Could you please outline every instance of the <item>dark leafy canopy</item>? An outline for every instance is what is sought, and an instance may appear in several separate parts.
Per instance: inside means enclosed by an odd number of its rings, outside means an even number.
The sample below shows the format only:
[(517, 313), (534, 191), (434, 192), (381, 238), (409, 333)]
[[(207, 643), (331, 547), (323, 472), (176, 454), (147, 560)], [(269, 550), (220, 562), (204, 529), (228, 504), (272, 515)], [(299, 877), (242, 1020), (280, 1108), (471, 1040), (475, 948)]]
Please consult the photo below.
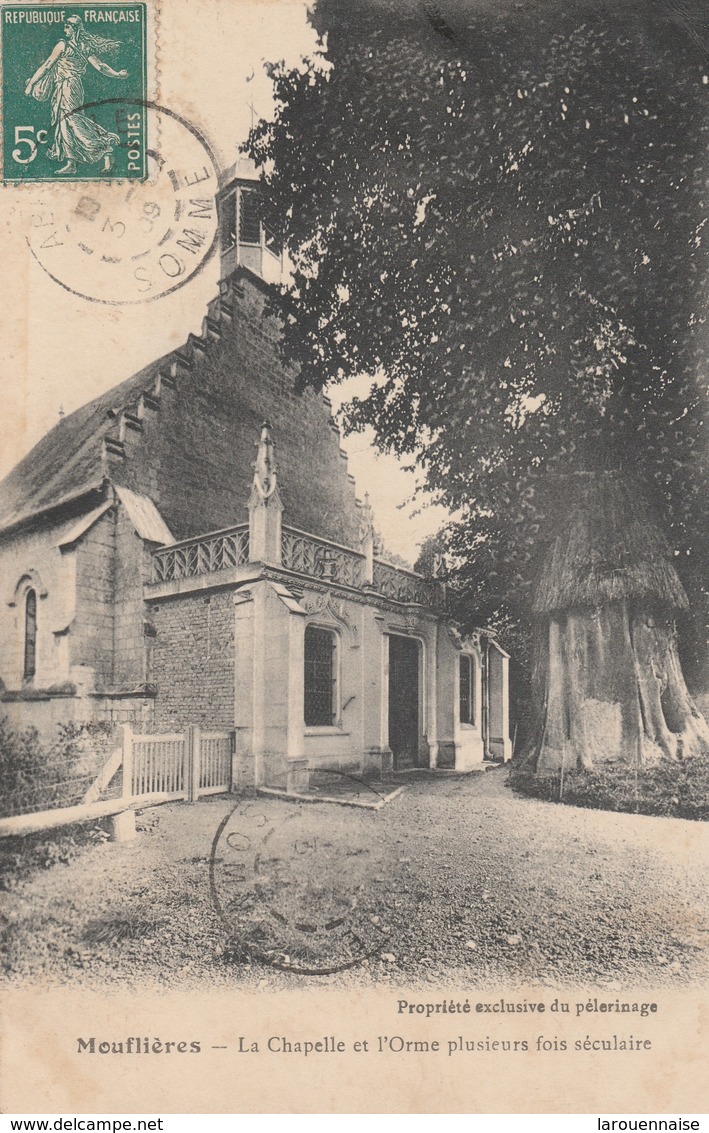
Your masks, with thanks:
[(709, 87), (707, 83), (709, 19), (703, 0), (669, 6), (658, 1), (536, 0), (513, 4), (444, 0), (439, 5), (403, 0), (319, 0), (312, 19), (326, 46), (326, 67), (316, 61), (298, 72), (272, 67), (277, 103), (275, 122), (259, 124), (251, 137), (251, 153), (268, 168), (270, 222), (281, 231), (296, 268), (284, 349), (301, 367), (303, 382), (317, 384), (364, 372), (378, 377), (368, 398), (350, 403), (348, 425), (374, 425), (380, 446), (413, 456), (425, 466), (429, 485), (461, 518), (450, 535), (478, 614), (528, 609), (535, 562), (556, 522), (565, 522), (577, 470), (627, 469), (657, 506), (690, 596), (699, 594), (707, 564), (706, 506), (707, 206), (709, 199)]

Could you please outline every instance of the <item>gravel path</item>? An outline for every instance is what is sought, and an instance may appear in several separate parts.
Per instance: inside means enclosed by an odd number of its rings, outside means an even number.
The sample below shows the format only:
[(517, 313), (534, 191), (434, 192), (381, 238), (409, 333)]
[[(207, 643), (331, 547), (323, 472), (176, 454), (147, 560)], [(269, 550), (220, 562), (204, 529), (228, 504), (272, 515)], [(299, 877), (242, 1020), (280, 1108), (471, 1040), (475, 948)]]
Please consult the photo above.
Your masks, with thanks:
[[(693, 984), (706, 979), (709, 930), (707, 830), (703, 823), (585, 810), (520, 798), (507, 788), (505, 768), (481, 775), (406, 776), (404, 792), (380, 811), (253, 797), (227, 824), (216, 851), (215, 874), (223, 907), (260, 872), (259, 904), (240, 896), (231, 903), (234, 917), (267, 927), (287, 922), (294, 901), (303, 909), (297, 931), (307, 943), (324, 937), (323, 918), (346, 899), (349, 917), (372, 954), (364, 963), (317, 979), (334, 986), (368, 985), (374, 980), (400, 986), (444, 982), (460, 987), (513, 985), (631, 987)], [(276, 969), (231, 946), (209, 889), (209, 863), (214, 834), (236, 805), (234, 797), (220, 796), (192, 805), (172, 804), (146, 811), (138, 820), (140, 836), (130, 843), (91, 845), (67, 865), (57, 865), (25, 882), (3, 898), (4, 977), (11, 983), (143, 986), (239, 985), (295, 988), (312, 984), (313, 977)], [(248, 878), (236, 871), (244, 822), (264, 832)], [(273, 952), (282, 959), (289, 946), (286, 930)], [(120, 939), (115, 924), (132, 926), (133, 938)]]

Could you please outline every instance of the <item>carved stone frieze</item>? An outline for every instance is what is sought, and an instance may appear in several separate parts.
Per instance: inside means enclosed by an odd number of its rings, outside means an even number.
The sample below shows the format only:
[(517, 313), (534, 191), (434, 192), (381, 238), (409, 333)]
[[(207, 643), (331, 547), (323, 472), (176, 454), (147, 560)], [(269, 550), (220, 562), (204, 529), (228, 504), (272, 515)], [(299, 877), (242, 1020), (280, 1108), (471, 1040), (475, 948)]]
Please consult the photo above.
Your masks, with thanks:
[(344, 631), (348, 639), (351, 648), (359, 648), (359, 628), (347, 613), (345, 603), (335, 598), (330, 590), (320, 591), (305, 591), (301, 599), (301, 604), (308, 614), (309, 619), (332, 625)]

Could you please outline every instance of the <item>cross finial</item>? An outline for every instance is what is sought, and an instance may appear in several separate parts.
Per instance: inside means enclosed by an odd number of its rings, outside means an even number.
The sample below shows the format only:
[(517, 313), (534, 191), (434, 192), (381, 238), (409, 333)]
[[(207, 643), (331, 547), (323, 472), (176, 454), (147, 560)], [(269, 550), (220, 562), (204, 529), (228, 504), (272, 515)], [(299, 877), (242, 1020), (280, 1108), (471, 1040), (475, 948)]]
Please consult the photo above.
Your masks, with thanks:
[(368, 492), (365, 493), (364, 502), (361, 508), (360, 529), (360, 541), (363, 543), (373, 535), (373, 510), (371, 506)]

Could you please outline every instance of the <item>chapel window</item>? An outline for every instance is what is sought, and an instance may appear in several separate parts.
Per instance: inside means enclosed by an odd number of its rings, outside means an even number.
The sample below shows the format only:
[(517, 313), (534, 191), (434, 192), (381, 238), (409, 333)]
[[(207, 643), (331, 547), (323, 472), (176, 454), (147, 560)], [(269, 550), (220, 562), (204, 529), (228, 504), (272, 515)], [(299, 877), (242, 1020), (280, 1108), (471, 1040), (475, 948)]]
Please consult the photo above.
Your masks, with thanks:
[(474, 658), (467, 654), (462, 654), (459, 659), (460, 666), (459, 671), (459, 692), (460, 706), (459, 710), (461, 723), (474, 725), (476, 716), (475, 693), (475, 665)]
[(25, 603), (24, 655), (23, 676), (25, 680), (31, 679), (36, 674), (36, 650), (37, 628), (37, 599), (35, 589), (29, 589), (26, 594)]
[(335, 661), (336, 639), (334, 633), (328, 630), (308, 625), (305, 630), (304, 661), (304, 714), (306, 726), (312, 727), (333, 725), (336, 712), (335, 707), (335, 684), (336, 680)]

